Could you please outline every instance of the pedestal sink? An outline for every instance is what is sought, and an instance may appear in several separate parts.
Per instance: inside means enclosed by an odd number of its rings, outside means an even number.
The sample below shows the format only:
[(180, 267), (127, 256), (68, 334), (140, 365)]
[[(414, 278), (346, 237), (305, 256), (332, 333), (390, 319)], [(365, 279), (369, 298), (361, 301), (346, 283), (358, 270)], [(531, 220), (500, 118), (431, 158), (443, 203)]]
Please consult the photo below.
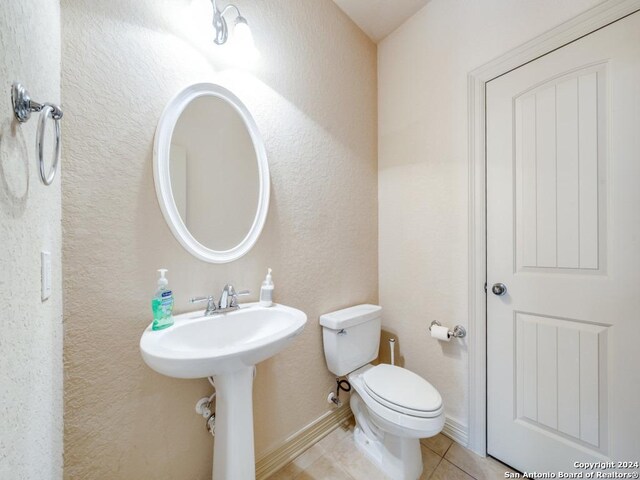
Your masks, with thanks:
[(144, 332), (140, 341), (140, 350), (147, 365), (159, 373), (172, 377), (189, 379), (213, 377), (216, 388), (216, 438), (214, 446), (213, 480), (255, 480), (255, 463), (253, 438), (252, 389), (254, 365), (274, 355), (286, 347), (304, 328), (307, 318), (303, 312), (283, 305), (276, 305), (267, 308), (254, 304), (246, 304), (232, 312), (205, 317), (202, 311), (174, 316), (175, 324), (165, 330), (151, 331), (151, 324)]

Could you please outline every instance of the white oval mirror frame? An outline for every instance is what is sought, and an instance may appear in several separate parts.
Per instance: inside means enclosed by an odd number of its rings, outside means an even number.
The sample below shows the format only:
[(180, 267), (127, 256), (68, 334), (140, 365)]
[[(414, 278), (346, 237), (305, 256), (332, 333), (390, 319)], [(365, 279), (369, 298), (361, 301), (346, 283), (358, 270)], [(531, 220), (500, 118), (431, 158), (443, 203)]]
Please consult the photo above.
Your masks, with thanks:
[[(174, 236), (186, 250), (199, 259), (211, 263), (227, 263), (238, 259), (247, 253), (256, 243), (263, 229), (268, 210), (270, 193), (270, 183), (269, 170), (265, 146), (254, 119), (245, 105), (230, 91), (218, 85), (209, 83), (200, 83), (191, 85), (179, 92), (166, 106), (161, 116), (155, 133), (153, 170), (156, 193), (164, 217)], [(233, 248), (226, 250), (213, 250), (203, 245), (195, 239), (181, 218), (172, 193), (170, 173), (170, 159), (171, 139), (175, 125), (184, 110), (192, 101), (201, 96), (213, 96), (223, 99), (233, 106), (244, 121), (254, 146), (258, 165), (259, 179), (259, 187), (258, 204), (254, 220), (246, 236)], [(212, 222), (215, 218), (214, 209), (212, 205)]]

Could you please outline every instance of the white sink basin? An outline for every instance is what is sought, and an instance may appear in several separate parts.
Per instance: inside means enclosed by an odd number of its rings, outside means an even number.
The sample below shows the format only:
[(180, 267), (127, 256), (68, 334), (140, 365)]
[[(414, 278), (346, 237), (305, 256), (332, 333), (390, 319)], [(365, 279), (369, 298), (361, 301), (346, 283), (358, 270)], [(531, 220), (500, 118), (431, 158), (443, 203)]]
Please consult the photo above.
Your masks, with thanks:
[(216, 392), (215, 430), (213, 479), (255, 480), (253, 430), (252, 388), (255, 364), (279, 352), (303, 330), (307, 320), (306, 314), (298, 310), (278, 304), (268, 308), (253, 304), (245, 304), (239, 309), (228, 313), (205, 317), (201, 311), (174, 316), (174, 325), (159, 331), (152, 331), (150, 326), (143, 332), (140, 342), (140, 348), (144, 361), (155, 371), (168, 376), (180, 378), (196, 378), (213, 377)]
[(168, 376), (180, 378), (202, 378), (234, 372), (245, 367), (251, 367), (281, 351), (296, 336), (304, 329), (307, 318), (304, 313), (291, 307), (277, 305), (267, 308), (254, 304), (243, 304), (240, 309), (228, 313), (205, 317), (201, 311), (174, 316), (174, 325), (163, 330), (151, 331), (151, 324), (144, 332), (139, 343), (143, 358), (147, 365), (157, 372)]

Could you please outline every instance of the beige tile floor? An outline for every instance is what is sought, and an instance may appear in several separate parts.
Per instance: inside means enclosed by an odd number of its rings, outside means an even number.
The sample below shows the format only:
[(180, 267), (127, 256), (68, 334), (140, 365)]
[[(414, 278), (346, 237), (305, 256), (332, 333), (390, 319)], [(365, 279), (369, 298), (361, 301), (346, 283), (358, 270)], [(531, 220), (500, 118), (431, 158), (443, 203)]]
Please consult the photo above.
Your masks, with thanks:
[[(356, 447), (352, 436), (353, 424), (348, 424), (335, 430), (269, 478), (269, 480), (382, 480), (387, 478), (374, 467)], [(513, 472), (508, 467), (493, 459), (480, 457), (440, 433), (434, 437), (422, 440), (421, 446), (424, 469), (420, 480), (489, 480), (505, 478), (505, 471)]]

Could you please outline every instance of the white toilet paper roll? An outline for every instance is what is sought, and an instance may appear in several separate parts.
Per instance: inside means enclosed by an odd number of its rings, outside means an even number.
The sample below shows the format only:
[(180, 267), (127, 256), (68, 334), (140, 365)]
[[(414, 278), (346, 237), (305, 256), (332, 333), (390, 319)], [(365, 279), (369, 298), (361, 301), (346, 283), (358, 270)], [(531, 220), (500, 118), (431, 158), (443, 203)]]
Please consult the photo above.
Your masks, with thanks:
[(448, 335), (448, 328), (444, 326), (433, 325), (431, 328), (431, 336), (436, 339), (448, 342), (450, 339)]

